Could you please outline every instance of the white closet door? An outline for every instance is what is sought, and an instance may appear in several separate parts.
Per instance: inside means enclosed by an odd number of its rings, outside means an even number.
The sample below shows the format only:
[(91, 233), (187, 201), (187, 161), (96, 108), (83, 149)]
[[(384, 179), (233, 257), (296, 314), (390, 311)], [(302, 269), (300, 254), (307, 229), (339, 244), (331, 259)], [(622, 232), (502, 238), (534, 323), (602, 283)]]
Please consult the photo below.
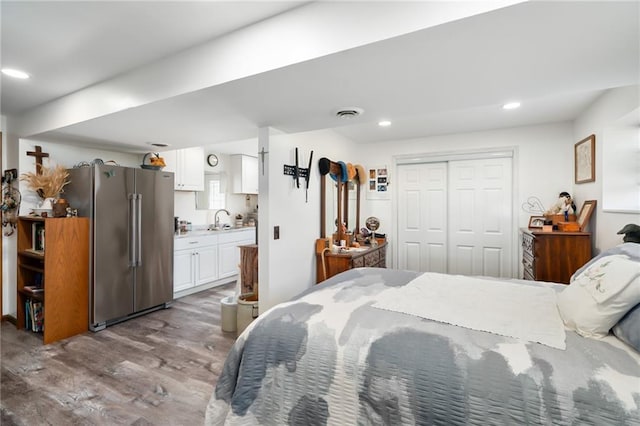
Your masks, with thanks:
[(398, 212), (398, 229), (399, 233), (398, 262), (398, 268), (426, 272), (426, 271), (447, 273), (447, 162), (404, 165), (398, 166), (399, 189)]
[(498, 277), (511, 277), (512, 253), (512, 163), (511, 158), (484, 159), (455, 161), (449, 161), (449, 274), (480, 275)]

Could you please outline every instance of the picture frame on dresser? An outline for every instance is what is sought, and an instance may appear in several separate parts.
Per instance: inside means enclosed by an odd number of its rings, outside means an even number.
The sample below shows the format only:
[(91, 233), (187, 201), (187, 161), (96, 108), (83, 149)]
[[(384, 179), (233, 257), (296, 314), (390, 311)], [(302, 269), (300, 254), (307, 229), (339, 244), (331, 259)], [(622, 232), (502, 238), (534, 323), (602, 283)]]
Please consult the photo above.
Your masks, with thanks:
[(531, 216), (529, 221), (528, 228), (531, 229), (542, 229), (544, 222), (546, 218), (543, 216)]
[(574, 161), (575, 183), (578, 184), (591, 182), (595, 182), (595, 135), (593, 134), (578, 142), (574, 146)]
[(584, 231), (589, 224), (590, 219), (592, 214), (595, 209), (597, 204), (597, 200), (588, 200), (583, 203), (580, 212), (577, 218), (577, 221), (581, 231)]

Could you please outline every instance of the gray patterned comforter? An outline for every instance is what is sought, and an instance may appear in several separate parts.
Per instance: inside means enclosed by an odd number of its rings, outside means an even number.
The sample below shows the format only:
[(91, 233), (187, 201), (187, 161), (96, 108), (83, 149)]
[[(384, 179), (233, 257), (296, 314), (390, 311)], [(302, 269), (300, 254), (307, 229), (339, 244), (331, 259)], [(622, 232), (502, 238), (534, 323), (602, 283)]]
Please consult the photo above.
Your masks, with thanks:
[[(315, 425), (396, 425), (407, 424), (430, 425), (508, 425), (519, 424), (640, 425), (640, 355), (611, 335), (601, 341), (583, 338), (567, 330), (567, 349), (563, 350), (428, 320), (409, 315), (372, 308), (377, 293), (390, 286), (403, 286), (418, 275), (412, 272), (362, 268), (343, 273), (305, 292), (292, 301), (275, 307), (257, 319), (239, 338), (230, 352), (207, 409), (206, 424)], [(546, 285), (529, 282), (515, 285)]]

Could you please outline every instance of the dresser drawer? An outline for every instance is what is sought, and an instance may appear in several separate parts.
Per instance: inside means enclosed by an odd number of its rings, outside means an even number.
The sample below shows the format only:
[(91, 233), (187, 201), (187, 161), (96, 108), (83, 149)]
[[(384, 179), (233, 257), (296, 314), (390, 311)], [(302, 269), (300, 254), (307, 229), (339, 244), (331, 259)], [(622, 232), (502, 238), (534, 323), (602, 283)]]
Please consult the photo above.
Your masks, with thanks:
[(365, 263), (365, 258), (364, 256), (360, 256), (352, 259), (351, 266), (353, 268), (357, 268), (364, 267)]
[(534, 257), (534, 238), (532, 235), (525, 233), (522, 234), (523, 237), (522, 240), (522, 246), (523, 254), (528, 255), (532, 258)]
[(380, 259), (378, 250), (373, 251), (373, 252), (365, 254), (364, 259), (364, 263), (365, 267), (376, 267), (378, 264)]

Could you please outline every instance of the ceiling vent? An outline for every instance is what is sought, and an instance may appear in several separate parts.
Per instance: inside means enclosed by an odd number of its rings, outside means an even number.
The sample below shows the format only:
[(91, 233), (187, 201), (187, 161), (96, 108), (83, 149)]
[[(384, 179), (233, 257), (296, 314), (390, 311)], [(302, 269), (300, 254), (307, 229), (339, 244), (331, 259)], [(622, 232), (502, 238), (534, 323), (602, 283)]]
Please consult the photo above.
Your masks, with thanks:
[(336, 114), (337, 117), (343, 119), (349, 119), (354, 118), (360, 115), (364, 112), (363, 109), (356, 107), (350, 107), (346, 108), (343, 108), (337, 111)]

